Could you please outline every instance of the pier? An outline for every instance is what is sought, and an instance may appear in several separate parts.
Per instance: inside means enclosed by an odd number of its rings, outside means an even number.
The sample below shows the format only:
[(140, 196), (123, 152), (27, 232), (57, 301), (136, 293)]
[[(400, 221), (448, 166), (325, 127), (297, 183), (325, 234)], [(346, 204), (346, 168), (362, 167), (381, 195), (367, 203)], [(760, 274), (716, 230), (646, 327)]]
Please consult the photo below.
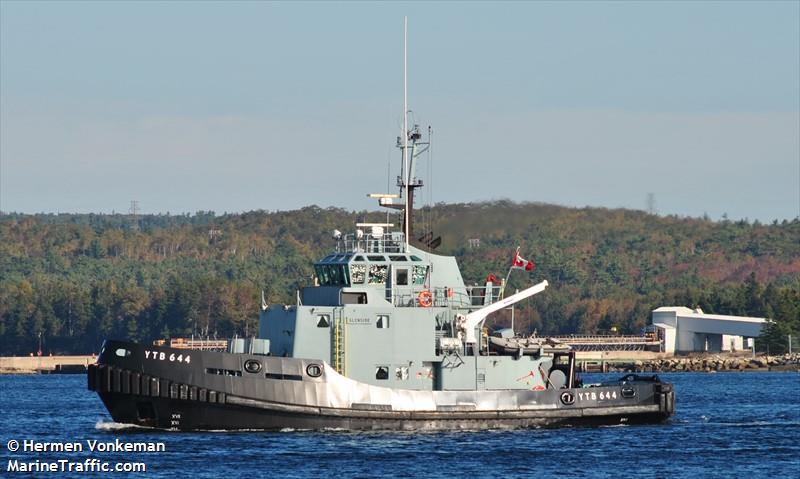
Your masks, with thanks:
[(658, 353), (643, 351), (580, 351), (576, 353), (576, 366), (580, 372), (709, 372), (736, 371), (795, 371), (800, 372), (800, 354), (789, 354), (774, 356), (768, 356), (761, 354), (755, 356), (749, 352), (708, 354), (704, 353), (693, 354), (679, 357), (669, 353)]
[(70, 356), (24, 356), (0, 357), (0, 374), (23, 374), (42, 373), (46, 374), (55, 373), (83, 373), (87, 371), (89, 365), (96, 363), (96, 356), (92, 355), (74, 355)]

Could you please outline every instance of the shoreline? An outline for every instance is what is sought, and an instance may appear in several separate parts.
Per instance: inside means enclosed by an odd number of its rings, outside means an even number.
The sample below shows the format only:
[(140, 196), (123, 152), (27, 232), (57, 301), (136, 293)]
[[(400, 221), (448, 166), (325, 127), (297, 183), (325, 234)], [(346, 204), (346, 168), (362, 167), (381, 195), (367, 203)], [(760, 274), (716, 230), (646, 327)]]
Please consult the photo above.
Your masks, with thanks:
[[(771, 356), (761, 355), (755, 356), (736, 354), (720, 354), (667, 357), (662, 354), (654, 354), (648, 358), (641, 354), (609, 352), (581, 352), (577, 362), (577, 371), (583, 373), (654, 373), (677, 372), (800, 372), (800, 353)], [(96, 363), (96, 355), (82, 355), (80, 356), (32, 356), (0, 357), (0, 375), (61, 374), (84, 374), (90, 365)]]
[(583, 361), (581, 365), (581, 372), (655, 373), (678, 372), (705, 372), (709, 373), (724, 372), (800, 372), (800, 354), (794, 353), (775, 356), (760, 355), (756, 356), (732, 355), (710, 355), (663, 358), (644, 360), (617, 360)]

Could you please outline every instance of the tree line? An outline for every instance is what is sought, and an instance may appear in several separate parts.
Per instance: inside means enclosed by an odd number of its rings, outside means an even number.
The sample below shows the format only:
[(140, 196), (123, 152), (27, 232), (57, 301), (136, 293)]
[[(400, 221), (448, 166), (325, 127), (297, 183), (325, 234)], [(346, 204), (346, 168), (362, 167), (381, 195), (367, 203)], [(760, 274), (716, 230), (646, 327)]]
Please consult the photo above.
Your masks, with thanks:
[[(326, 255), (335, 246), (330, 234), (335, 228), (345, 231), (359, 221), (385, 221), (385, 213), (310, 206), (295, 211), (222, 214), (206, 211), (190, 215), (0, 214), (0, 354), (30, 354), (42, 346), (43, 353), (96, 353), (104, 337), (127, 338), (142, 341), (191, 335), (222, 338), (255, 334), (262, 290), (268, 303), (293, 302), (296, 289), (311, 282), (314, 261)], [(435, 253), (456, 255), (467, 283), (481, 283), (490, 272), (504, 278), (516, 247), (538, 266), (531, 272), (514, 271), (507, 288), (521, 288), (547, 278), (552, 287), (520, 305), (515, 314), (515, 328), (522, 333), (554, 334), (619, 332), (637, 334), (648, 323), (651, 310), (664, 305), (699, 307), (710, 313), (762, 316), (774, 319), (759, 340), (759, 348), (780, 352), (787, 348), (787, 336), (800, 334), (800, 220), (768, 223), (657, 216), (634, 210), (570, 207), (501, 201), (491, 203), (441, 204), (418, 210), (416, 229), (422, 235), (430, 229), (445, 240)], [(495, 316), (494, 323), (508, 324), (508, 311)]]

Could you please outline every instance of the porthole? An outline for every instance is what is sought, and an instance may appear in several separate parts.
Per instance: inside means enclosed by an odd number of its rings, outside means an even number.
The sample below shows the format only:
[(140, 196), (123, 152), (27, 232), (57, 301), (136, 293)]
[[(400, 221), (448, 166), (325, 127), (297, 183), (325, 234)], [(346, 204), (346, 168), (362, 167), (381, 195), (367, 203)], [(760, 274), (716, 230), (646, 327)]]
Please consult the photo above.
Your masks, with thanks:
[(322, 366), (318, 364), (309, 364), (306, 369), (307, 374), (311, 377), (312, 377), (316, 378), (321, 376), (322, 374)]
[(249, 373), (258, 373), (261, 369), (261, 364), (258, 360), (250, 359), (245, 361), (244, 365), (244, 369)]

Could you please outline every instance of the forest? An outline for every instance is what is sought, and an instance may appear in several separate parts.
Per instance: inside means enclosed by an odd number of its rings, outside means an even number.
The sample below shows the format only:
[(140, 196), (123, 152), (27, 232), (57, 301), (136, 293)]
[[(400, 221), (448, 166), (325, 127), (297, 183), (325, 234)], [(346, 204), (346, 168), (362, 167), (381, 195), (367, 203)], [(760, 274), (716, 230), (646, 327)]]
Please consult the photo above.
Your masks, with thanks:
[[(149, 342), (159, 338), (252, 336), (256, 331), (262, 291), (269, 303), (293, 303), (297, 289), (313, 282), (313, 263), (334, 249), (333, 230), (352, 231), (358, 221), (386, 221), (386, 213), (311, 206), (293, 211), (257, 211), (235, 214), (218, 214), (208, 211), (180, 215), (72, 214), (32, 214), (0, 213), (0, 355), (29, 355), (40, 348), (44, 354), (77, 354), (97, 352), (104, 338), (124, 338)], [(531, 272), (514, 270), (507, 288), (521, 288), (545, 279), (552, 285), (545, 292), (520, 304), (515, 313), (515, 326), (519, 333), (558, 334), (639, 334), (649, 321), (651, 311), (660, 306), (697, 306), (710, 313), (761, 316), (772, 319), (757, 343), (757, 349), (779, 354), (788, 348), (788, 335), (800, 336), (800, 220), (764, 223), (653, 215), (639, 210), (565, 207), (547, 204), (496, 201), (482, 203), (438, 204), (415, 211), (415, 230), (421, 234), (430, 231), (444, 240), (435, 253), (456, 256), (467, 283), (482, 283), (490, 272), (505, 278), (515, 249), (537, 265)], [(509, 314), (505, 310), (489, 321), (502, 325), (509, 323)]]

